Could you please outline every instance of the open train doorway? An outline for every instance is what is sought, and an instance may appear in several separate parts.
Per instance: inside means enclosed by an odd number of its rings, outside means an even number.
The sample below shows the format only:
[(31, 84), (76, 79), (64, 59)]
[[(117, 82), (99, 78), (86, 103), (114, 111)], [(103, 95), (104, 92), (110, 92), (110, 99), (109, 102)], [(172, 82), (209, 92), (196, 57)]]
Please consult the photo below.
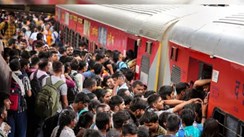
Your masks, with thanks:
[(211, 79), (212, 77), (212, 73), (213, 69), (212, 65), (196, 59), (190, 57), (189, 63), (188, 74), (188, 82), (189, 82), (193, 85), (196, 80), (203, 79)]
[(138, 53), (138, 44), (137, 40), (130, 38), (128, 38), (127, 41), (127, 46), (125, 51), (124, 52), (125, 58), (126, 56), (125, 61), (130, 69), (134, 72), (136, 72), (136, 60)]

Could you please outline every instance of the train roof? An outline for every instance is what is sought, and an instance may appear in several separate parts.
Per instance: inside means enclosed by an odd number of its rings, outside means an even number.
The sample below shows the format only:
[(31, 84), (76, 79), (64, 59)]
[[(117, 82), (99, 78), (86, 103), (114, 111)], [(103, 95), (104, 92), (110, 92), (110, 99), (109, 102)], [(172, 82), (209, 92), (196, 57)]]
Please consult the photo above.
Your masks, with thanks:
[(213, 12), (204, 12), (187, 17), (183, 19), (176, 23), (170, 33), (169, 40), (179, 44), (179, 45), (199, 51), (207, 54), (213, 57), (217, 57), (222, 58), (229, 61), (244, 65), (244, 53), (243, 55), (244, 47), (244, 10), (243, 6), (235, 6), (233, 7), (225, 7), (221, 8), (217, 11)]
[(162, 40), (163, 31), (167, 29), (166, 26), (170, 24), (175, 22), (181, 18), (185, 16), (190, 15), (204, 9), (208, 7), (197, 5), (199, 6), (193, 5), (57, 5), (57, 6), (66, 10), (88, 18), (99, 22), (116, 28), (126, 32), (140, 36), (146, 37), (155, 40)]

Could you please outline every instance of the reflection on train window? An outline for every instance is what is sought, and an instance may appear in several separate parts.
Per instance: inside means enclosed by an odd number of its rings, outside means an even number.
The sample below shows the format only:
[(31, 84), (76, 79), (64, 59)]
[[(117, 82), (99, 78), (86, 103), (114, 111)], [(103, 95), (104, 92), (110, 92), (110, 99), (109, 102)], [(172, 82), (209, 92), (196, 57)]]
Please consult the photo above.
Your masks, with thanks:
[(232, 137), (236, 136), (237, 132), (238, 134), (239, 121), (235, 118), (231, 116), (227, 116), (226, 121), (226, 128), (227, 126), (226, 131), (226, 137)]
[(224, 137), (224, 133), (225, 129), (224, 128), (225, 114), (220, 111), (219, 109), (215, 109), (213, 113), (213, 118), (217, 120), (218, 120), (219, 124), (219, 135), (222, 137)]

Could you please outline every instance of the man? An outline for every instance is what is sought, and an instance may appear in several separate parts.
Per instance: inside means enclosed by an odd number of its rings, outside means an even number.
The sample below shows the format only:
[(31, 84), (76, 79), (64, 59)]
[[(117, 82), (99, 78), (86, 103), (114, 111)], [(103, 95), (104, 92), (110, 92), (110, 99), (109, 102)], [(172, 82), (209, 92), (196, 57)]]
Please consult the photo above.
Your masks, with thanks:
[(16, 27), (14, 22), (15, 20), (15, 14), (14, 12), (10, 12), (8, 15), (8, 19), (7, 21), (3, 21), (0, 25), (0, 29), (1, 33), (0, 32), (0, 37), (2, 40), (4, 46), (7, 47), (8, 47), (8, 43), (7, 43), (10, 38), (12, 38), (12, 36), (14, 36), (16, 32)]
[(122, 128), (122, 135), (125, 137), (137, 137), (137, 126), (132, 123), (127, 123), (129, 124), (124, 124)]
[(179, 116), (175, 114), (170, 114), (167, 119), (166, 124), (167, 132), (166, 136), (169, 137), (176, 137), (176, 133), (178, 132), (180, 126), (181, 120)]
[[(61, 80), (63, 81), (61, 77), (61, 75), (62, 75), (64, 71), (64, 67), (62, 63), (60, 61), (57, 61), (53, 62), (53, 75), (49, 77), (51, 77), (51, 81), (53, 85), (54, 84), (59, 81)], [(60, 93), (61, 97), (60, 96), (62, 107), (60, 106), (59, 110), (57, 111), (60, 112), (61, 112), (62, 108), (66, 108), (68, 106), (67, 91), (67, 84), (66, 83), (62, 84), (59, 88), (58, 86), (58, 92)], [(44, 78), (42, 85), (43, 87), (47, 82), (47, 78), (48, 77)]]
[(114, 79), (115, 85), (113, 90), (113, 94), (111, 95), (116, 95), (119, 89), (129, 89), (125, 81), (126, 78), (125, 77), (121, 72), (118, 71), (112, 75), (113, 81)]
[(133, 82), (132, 85), (132, 90), (134, 95), (144, 95), (145, 91), (144, 89), (144, 85), (141, 81), (137, 80)]
[(110, 115), (108, 113), (104, 112), (100, 112), (96, 114), (96, 118), (95, 122), (97, 127), (100, 131), (102, 133), (103, 137), (106, 137), (107, 132), (108, 128), (109, 130), (111, 126), (111, 122)]
[(10, 97), (9, 93), (8, 93), (4, 91), (0, 92), (0, 104), (4, 104), (4, 105), (8, 111), (10, 108), (11, 102), (9, 98)]

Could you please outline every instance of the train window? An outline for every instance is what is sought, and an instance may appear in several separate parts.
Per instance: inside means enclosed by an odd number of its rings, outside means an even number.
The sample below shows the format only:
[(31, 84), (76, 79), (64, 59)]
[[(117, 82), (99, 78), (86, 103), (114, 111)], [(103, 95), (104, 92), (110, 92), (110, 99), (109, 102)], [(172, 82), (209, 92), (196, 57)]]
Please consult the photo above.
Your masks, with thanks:
[(239, 123), (238, 119), (235, 118), (231, 116), (227, 116), (226, 121), (226, 136), (229, 137), (233, 137), (237, 135), (238, 131)]
[(241, 123), (240, 130), (240, 136), (243, 137), (244, 137), (244, 123)]
[(146, 44), (146, 51), (144, 52), (148, 52), (146, 53), (151, 54), (152, 50), (152, 45), (154, 44), (150, 41), (147, 41)]
[(225, 133), (224, 134), (225, 129), (224, 128), (225, 114), (222, 112), (217, 108), (216, 107), (213, 113), (213, 118), (217, 120), (218, 120), (219, 124), (219, 135), (223, 137), (224, 137)]
[(173, 65), (171, 76), (171, 81), (174, 83), (179, 83), (181, 80), (181, 68), (175, 65)]
[(171, 59), (175, 61), (177, 61), (178, 53), (178, 48), (176, 47), (171, 47), (171, 51), (170, 58)]

